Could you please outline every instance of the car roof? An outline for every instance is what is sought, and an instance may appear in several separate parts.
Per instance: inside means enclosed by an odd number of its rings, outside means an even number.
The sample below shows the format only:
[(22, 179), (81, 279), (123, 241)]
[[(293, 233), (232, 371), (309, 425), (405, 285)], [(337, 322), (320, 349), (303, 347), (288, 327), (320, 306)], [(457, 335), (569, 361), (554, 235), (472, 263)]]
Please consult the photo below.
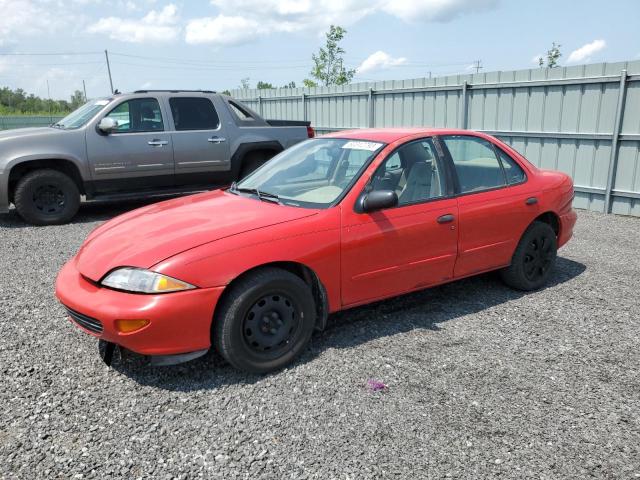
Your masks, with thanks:
[(329, 138), (340, 138), (358, 140), (366, 140), (387, 143), (391, 143), (406, 137), (421, 135), (427, 136), (438, 135), (453, 135), (474, 134), (478, 133), (469, 130), (457, 129), (429, 128), (379, 128), (375, 129), (357, 129), (340, 131), (322, 135), (322, 137)]

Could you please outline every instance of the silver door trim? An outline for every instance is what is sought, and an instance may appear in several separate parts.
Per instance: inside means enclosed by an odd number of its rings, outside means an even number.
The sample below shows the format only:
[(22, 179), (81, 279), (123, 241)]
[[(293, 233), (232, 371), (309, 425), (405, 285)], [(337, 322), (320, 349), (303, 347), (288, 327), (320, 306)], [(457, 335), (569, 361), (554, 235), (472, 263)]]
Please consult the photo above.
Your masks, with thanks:
[(178, 165), (187, 165), (204, 164), (219, 163), (223, 163), (223, 161), (219, 160), (207, 160), (203, 161), (192, 161), (178, 162)]

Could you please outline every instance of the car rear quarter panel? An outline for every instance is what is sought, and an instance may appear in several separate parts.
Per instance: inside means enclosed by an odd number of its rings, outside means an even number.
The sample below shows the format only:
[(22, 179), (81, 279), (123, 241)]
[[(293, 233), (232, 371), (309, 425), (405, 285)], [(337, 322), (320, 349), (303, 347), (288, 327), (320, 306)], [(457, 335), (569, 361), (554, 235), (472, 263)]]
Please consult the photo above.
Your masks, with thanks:
[(294, 262), (310, 268), (318, 277), (327, 292), (330, 312), (340, 309), (340, 228), (339, 208), (334, 208), (319, 211), (316, 215), (232, 236), (197, 247), (165, 260), (154, 266), (152, 270), (183, 280), (203, 288), (225, 286), (244, 273), (257, 267), (276, 262)]

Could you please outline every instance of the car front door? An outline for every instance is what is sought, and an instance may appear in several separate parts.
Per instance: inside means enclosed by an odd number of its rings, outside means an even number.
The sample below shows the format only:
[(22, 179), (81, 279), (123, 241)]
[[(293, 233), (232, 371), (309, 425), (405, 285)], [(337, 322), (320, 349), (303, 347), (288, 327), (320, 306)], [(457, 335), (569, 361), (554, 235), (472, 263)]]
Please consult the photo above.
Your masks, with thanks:
[(528, 182), (524, 169), (512, 158), (496, 145), (483, 138), (465, 135), (440, 136), (446, 154), (451, 160), (457, 183), (459, 219), (459, 234), (458, 257), (454, 272), (456, 279), (505, 266), (509, 264), (516, 246), (524, 230), (540, 214), (536, 199), (539, 192)]
[(174, 128), (171, 134), (174, 150), (176, 181), (178, 185), (207, 184), (216, 183), (220, 178), (220, 172), (230, 171), (230, 151), (229, 140), (225, 134), (225, 127), (221, 122), (215, 107), (211, 99), (205, 96), (173, 96), (168, 99), (168, 106), (172, 114)]
[(171, 135), (165, 131), (165, 118), (160, 103), (155, 97), (126, 99), (118, 104), (105, 115), (117, 122), (116, 128), (108, 134), (100, 131), (97, 127), (88, 128), (86, 134), (87, 155), (97, 190), (128, 190), (139, 188), (169, 185), (173, 184), (174, 168)]
[(365, 190), (394, 190), (398, 196), (398, 206), (369, 213), (360, 213), (351, 205), (344, 205), (342, 212), (341, 258), (342, 266), (342, 301), (345, 306), (357, 304), (422, 288), (447, 281), (452, 278), (457, 251), (457, 200), (450, 197), (443, 161), (431, 138), (426, 138), (404, 144), (387, 157), (373, 175)]

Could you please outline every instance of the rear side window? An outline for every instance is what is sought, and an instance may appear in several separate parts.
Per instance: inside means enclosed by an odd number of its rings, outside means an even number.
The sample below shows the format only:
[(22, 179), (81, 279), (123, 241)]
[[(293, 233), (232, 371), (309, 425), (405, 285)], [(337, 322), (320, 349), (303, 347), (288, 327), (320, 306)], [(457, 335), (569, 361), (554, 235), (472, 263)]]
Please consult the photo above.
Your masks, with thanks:
[(206, 98), (184, 97), (172, 97), (169, 101), (172, 114), (174, 121), (175, 129), (179, 131), (190, 130), (213, 130), (219, 128), (219, 117), (211, 101)]
[(460, 185), (461, 193), (465, 193), (490, 189), (506, 185), (505, 175), (500, 162), (496, 156), (495, 151), (491, 143), (481, 138), (468, 136), (446, 136), (442, 138), (451, 155)]
[(128, 133), (141, 132), (160, 131), (164, 130), (162, 115), (158, 101), (154, 98), (142, 98), (140, 99), (134, 99), (123, 102), (113, 109), (106, 117), (114, 119), (118, 124), (113, 133)]
[(247, 112), (247, 111), (237, 104), (235, 102), (229, 101), (229, 105), (238, 118), (244, 121), (251, 121), (255, 119)]
[(526, 176), (522, 168), (509, 156), (501, 150), (497, 149), (498, 151), (498, 155), (500, 159), (505, 172), (507, 183), (510, 185), (520, 183), (526, 180)]

